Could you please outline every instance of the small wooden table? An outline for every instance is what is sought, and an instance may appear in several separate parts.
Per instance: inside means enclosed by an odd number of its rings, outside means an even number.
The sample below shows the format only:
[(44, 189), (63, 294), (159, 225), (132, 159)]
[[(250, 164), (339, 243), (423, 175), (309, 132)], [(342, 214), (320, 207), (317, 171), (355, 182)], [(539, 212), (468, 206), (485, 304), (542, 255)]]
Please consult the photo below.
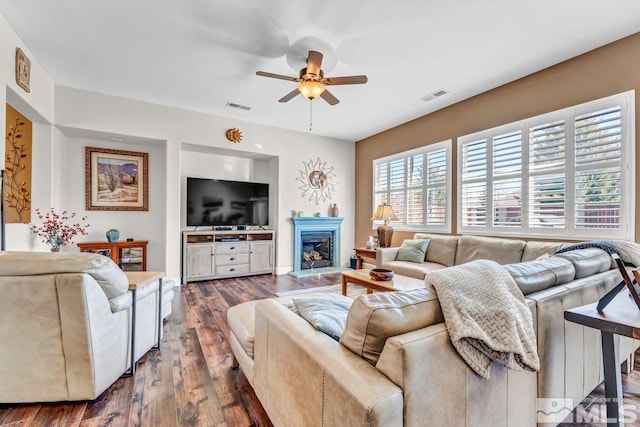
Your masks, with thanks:
[(137, 290), (143, 287), (158, 281), (158, 293), (157, 326), (157, 340), (156, 345), (151, 348), (160, 350), (160, 346), (162, 331), (162, 283), (165, 272), (125, 271), (129, 284), (129, 289), (132, 293), (131, 351), (130, 360), (131, 366), (130, 371), (124, 374), (134, 376), (136, 368), (135, 349), (137, 295)]
[(147, 265), (146, 259), (148, 240), (139, 240), (135, 241), (128, 241), (106, 242), (102, 241), (96, 242), (77, 242), (80, 252), (91, 252), (100, 254), (111, 258), (122, 270), (129, 271), (146, 271)]
[(369, 258), (376, 259), (376, 249), (362, 248), (354, 248), (355, 253), (357, 262), (356, 263), (356, 269), (362, 269), (363, 259), (364, 258)]
[(623, 401), (620, 367), (620, 361), (617, 343), (614, 338), (614, 334), (640, 339), (640, 311), (624, 289), (607, 305), (602, 314), (597, 312), (595, 303), (567, 310), (564, 314), (564, 318), (568, 321), (596, 329), (601, 331), (605, 392), (608, 426), (624, 426)]
[(342, 272), (342, 295), (346, 295), (347, 284), (351, 283), (363, 286), (367, 288), (367, 293), (371, 294), (374, 290), (382, 292), (408, 290), (424, 288), (425, 284), (424, 280), (409, 277), (400, 275), (395, 275), (391, 281), (380, 281), (374, 280), (369, 277), (369, 270), (361, 269)]

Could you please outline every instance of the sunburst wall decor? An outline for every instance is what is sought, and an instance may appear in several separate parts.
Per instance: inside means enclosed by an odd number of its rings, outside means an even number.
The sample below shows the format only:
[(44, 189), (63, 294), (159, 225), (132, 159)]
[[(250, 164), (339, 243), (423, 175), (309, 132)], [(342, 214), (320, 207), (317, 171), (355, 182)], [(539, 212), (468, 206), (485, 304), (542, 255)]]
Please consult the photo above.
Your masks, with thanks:
[(318, 204), (322, 201), (330, 200), (335, 189), (335, 185), (334, 178), (335, 178), (334, 167), (327, 166), (327, 162), (323, 162), (318, 157), (315, 162), (311, 159), (307, 162), (303, 162), (303, 169), (299, 170), (300, 176), (296, 178), (301, 184), (298, 188), (302, 191), (302, 197), (306, 197), (310, 201), (314, 201)]

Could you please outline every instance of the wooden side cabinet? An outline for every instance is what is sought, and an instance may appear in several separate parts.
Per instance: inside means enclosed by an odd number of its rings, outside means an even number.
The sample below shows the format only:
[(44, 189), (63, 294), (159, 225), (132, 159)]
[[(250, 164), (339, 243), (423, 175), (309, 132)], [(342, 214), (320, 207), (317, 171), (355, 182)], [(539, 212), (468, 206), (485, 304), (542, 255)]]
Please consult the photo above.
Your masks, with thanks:
[(81, 242), (77, 244), (81, 252), (88, 252), (97, 253), (109, 257), (124, 271), (147, 271), (147, 265), (146, 258), (148, 241), (146, 240), (138, 241), (97, 242)]

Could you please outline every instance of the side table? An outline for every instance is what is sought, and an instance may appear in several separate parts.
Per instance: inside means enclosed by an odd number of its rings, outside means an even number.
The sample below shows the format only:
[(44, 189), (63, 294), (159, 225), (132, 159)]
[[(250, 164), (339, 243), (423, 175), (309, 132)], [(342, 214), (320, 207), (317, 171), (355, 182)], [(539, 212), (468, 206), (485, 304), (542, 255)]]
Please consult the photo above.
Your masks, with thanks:
[(626, 292), (620, 292), (607, 306), (602, 313), (597, 313), (597, 303), (587, 305), (571, 309), (565, 311), (564, 318), (568, 321), (600, 330), (601, 334), (607, 420), (607, 426), (624, 426), (623, 401), (620, 367), (620, 358), (614, 334), (640, 339), (640, 311)]
[(158, 297), (157, 320), (157, 340), (156, 345), (151, 348), (160, 350), (160, 346), (162, 331), (162, 288), (164, 272), (128, 271), (124, 271), (129, 281), (129, 289), (132, 294), (132, 307), (131, 336), (131, 351), (130, 360), (131, 366), (129, 372), (124, 373), (127, 376), (134, 376), (136, 369), (135, 349), (137, 304), (137, 290), (158, 281)]
[(355, 253), (357, 261), (356, 264), (356, 269), (362, 269), (363, 259), (364, 258), (369, 258), (376, 259), (376, 249), (362, 248), (354, 248)]

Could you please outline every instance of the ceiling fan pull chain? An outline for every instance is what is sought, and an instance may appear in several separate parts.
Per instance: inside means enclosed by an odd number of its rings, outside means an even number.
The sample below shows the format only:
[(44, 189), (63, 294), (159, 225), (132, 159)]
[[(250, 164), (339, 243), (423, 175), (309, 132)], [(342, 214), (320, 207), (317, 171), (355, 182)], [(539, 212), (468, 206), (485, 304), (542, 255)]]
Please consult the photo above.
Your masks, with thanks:
[(309, 131), (312, 131), (312, 100), (309, 100), (310, 112), (310, 126)]

